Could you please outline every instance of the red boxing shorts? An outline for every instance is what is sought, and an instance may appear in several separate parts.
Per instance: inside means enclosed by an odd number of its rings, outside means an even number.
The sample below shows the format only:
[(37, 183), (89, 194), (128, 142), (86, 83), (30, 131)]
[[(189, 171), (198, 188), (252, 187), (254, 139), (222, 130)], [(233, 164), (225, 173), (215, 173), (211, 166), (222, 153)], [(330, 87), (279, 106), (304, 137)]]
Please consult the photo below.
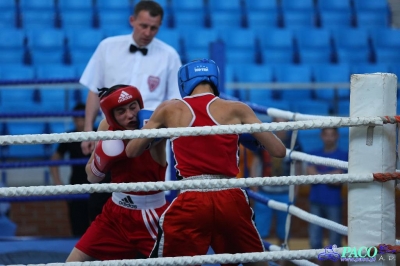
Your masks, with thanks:
[[(145, 196), (139, 196), (122, 193), (113, 193), (113, 197), (106, 202), (102, 211), (91, 224), (89, 228), (78, 242), (75, 247), (86, 254), (98, 260), (114, 260), (131, 259), (148, 258), (155, 243), (158, 231), (158, 219), (169, 205), (165, 201), (164, 192), (153, 195)], [(141, 202), (147, 202), (147, 206), (155, 197), (159, 208), (151, 208), (141, 209)], [(162, 195), (163, 201), (158, 200)], [(159, 202), (163, 204), (159, 207)]]
[(262, 240), (257, 230), (253, 220), (254, 214), (249, 205), (247, 194), (241, 189), (234, 189), (226, 189), (211, 191), (184, 191), (173, 201), (164, 214), (160, 217), (159, 224), (161, 230), (158, 235), (157, 242), (152, 252), (151, 257), (165, 257), (188, 256), (202, 255), (207, 254), (210, 245), (216, 254), (227, 253), (238, 253), (261, 252), (265, 251)]

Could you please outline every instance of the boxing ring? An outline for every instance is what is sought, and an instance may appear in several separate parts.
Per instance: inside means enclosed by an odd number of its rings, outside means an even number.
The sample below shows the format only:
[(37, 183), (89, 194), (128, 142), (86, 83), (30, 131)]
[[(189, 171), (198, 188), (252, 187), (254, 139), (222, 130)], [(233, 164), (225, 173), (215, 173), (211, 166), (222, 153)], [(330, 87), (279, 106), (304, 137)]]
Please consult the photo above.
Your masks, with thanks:
[[(220, 188), (285, 185), (348, 183), (348, 227), (333, 222), (310, 214), (291, 204), (285, 204), (264, 198), (254, 192), (248, 191), (250, 197), (263, 202), (272, 208), (287, 212), (306, 221), (348, 236), (348, 246), (354, 247), (386, 245), (399, 245), (400, 241), (395, 239), (395, 180), (400, 178), (400, 174), (396, 171), (397, 157), (397, 123), (400, 122), (400, 117), (396, 116), (397, 94), (397, 78), (394, 74), (377, 73), (365, 75), (351, 75), (350, 117), (327, 117), (299, 114), (271, 108), (265, 110), (270, 117), (279, 117), (296, 121), (245, 125), (230, 125), (195, 128), (177, 128), (145, 130), (94, 132), (0, 136), (0, 145), (41, 144), (94, 140), (145, 138), (165, 138), (181, 136), (195, 136), (202, 135), (289, 130), (293, 131), (337, 127), (350, 127), (349, 162), (317, 157), (287, 149), (287, 155), (293, 160), (298, 160), (310, 163), (326, 165), (348, 170), (348, 174), (287, 176), (279, 177), (257, 177), (237, 179), (197, 180), (155, 182), (120, 184), (95, 184), (52, 186), (10, 187), (0, 188), (0, 197), (12, 198), (17, 197), (46, 196), (93, 193), (93, 192), (174, 190), (206, 188)], [(298, 265), (316, 265), (306, 260), (318, 258), (326, 250), (287, 250), (265, 243), (270, 252), (235, 254), (202, 255), (191, 257), (161, 258), (153, 259), (98, 262), (90, 262), (90, 265), (187, 265), (265, 261), (289, 260)], [(387, 259), (376, 263), (380, 265), (395, 265), (395, 261)], [(370, 262), (349, 262), (349, 265), (371, 265)], [(51, 265), (70, 265), (71, 263), (51, 263)], [(343, 252), (342, 247), (337, 247), (336, 252)], [(383, 254), (388, 258), (390, 254)]]

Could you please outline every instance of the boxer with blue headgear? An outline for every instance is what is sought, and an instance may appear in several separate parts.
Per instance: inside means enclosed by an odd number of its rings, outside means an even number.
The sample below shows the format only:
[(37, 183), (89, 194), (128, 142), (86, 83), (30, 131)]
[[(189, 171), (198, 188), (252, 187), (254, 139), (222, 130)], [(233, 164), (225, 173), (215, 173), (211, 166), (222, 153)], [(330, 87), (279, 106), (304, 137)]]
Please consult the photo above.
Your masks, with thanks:
[[(201, 135), (186, 134), (185, 128), (203, 127), (207, 131), (215, 126), (228, 125), (232, 128), (239, 124), (256, 124), (261, 122), (249, 106), (239, 101), (229, 101), (218, 97), (219, 93), (218, 85), (219, 77), (218, 68), (213, 60), (204, 59), (191, 62), (181, 67), (178, 72), (178, 83), (182, 99), (167, 100), (158, 106), (143, 129), (166, 128), (171, 132), (185, 132), (180, 136), (171, 137), (172, 146), (178, 178), (185, 180), (203, 180), (236, 178), (239, 171), (238, 164), (238, 134), (233, 133)], [(151, 257), (167, 257), (205, 255), (211, 245), (216, 254), (251, 252), (261, 252), (265, 250), (261, 239), (252, 219), (252, 212), (246, 195), (240, 188), (218, 189), (196, 189), (184, 189), (174, 200), (159, 220), (157, 241), (152, 251)], [(283, 158), (286, 154), (286, 148), (278, 138), (271, 132), (257, 132), (252, 134), (266, 149), (271, 156)], [(128, 157), (136, 157), (141, 155), (152, 139), (136, 138), (129, 141), (125, 150)], [(244, 263), (242, 265), (268, 265), (267, 261), (258, 264)]]
[(181, 96), (183, 98), (191, 94), (197, 85), (201, 83), (205, 82), (210, 84), (214, 91), (214, 96), (219, 96), (218, 84), (219, 82), (219, 68), (213, 60), (209, 59), (203, 59), (199, 60), (195, 60), (181, 67), (178, 72), (178, 83)]

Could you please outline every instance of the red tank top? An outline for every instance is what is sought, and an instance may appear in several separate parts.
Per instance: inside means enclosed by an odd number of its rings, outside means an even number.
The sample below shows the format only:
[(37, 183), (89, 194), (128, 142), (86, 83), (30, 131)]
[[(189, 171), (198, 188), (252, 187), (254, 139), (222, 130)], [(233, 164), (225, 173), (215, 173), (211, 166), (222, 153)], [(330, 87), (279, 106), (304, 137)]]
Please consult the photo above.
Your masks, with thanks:
[[(238, 162), (238, 134), (229, 134), (227, 135), (186, 136), (172, 139), (172, 147), (174, 154), (176, 163), (175, 167), (179, 175), (183, 177), (197, 176), (206, 174), (211, 175), (224, 175), (230, 177), (234, 177), (239, 173)], [(193, 119), (189, 127), (212, 126), (219, 125), (211, 115), (209, 111), (209, 105), (218, 98), (212, 94), (207, 93), (194, 96), (185, 97), (182, 101), (188, 105), (193, 115)]]
[[(111, 183), (117, 183), (140, 182), (152, 182), (165, 181), (165, 175), (167, 166), (163, 166), (158, 163), (153, 159), (149, 150), (145, 150), (140, 156), (133, 158), (129, 158), (119, 161), (115, 162), (111, 168)], [(136, 195), (149, 195), (158, 193), (161, 191), (149, 191), (147, 192), (123, 192)]]

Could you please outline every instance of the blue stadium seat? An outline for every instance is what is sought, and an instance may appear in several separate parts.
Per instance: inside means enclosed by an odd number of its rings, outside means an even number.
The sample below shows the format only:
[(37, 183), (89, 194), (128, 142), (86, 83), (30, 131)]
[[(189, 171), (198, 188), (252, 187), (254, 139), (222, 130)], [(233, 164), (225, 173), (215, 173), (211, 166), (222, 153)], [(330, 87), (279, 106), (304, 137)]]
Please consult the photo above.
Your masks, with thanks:
[(2, 28), (0, 31), (0, 63), (17, 63), (22, 64), (24, 59), (25, 35), (24, 31), (19, 29), (11, 28)]
[[(332, 35), (335, 49), (335, 51), (341, 50), (342, 56), (346, 57), (354, 51), (357, 53), (353, 56), (357, 57), (357, 54), (361, 53), (366, 56), (370, 61), (371, 57), (371, 48), (369, 44), (369, 33), (366, 29), (358, 28), (347, 28), (339, 29), (339, 28), (332, 31)], [(343, 38), (344, 35), (347, 38)], [(365, 62), (364, 60), (361, 62)]]
[(329, 63), (331, 58), (332, 53), (331, 44), (331, 35), (329, 30), (323, 29), (305, 29), (301, 30), (297, 30), (295, 33), (295, 38), (297, 41), (297, 46), (298, 46), (300, 62), (303, 63)]
[(248, 50), (237, 48), (232, 48), (225, 52), (225, 54), (227, 63), (236, 63), (249, 64), (256, 63), (256, 55), (254, 50)]
[(263, 64), (290, 64), (294, 63), (294, 54), (293, 49), (279, 48), (263, 48), (262, 51), (262, 60)]
[[(46, 156), (45, 149), (43, 144), (31, 144), (27, 145), (12, 145), (8, 146), (8, 150), (6, 154), (7, 158), (12, 159), (21, 159), (41, 158)], [(39, 134), (44, 134), (44, 123), (30, 122), (24, 121), (23, 123), (19, 122), (7, 122), (7, 126), (9, 134), (12, 135)]]
[(207, 9), (208, 7), (212, 12), (217, 11), (241, 11), (242, 8), (240, 0), (231, 0), (227, 1), (215, 0), (209, 0), (205, 3), (208, 3)]
[[(237, 74), (238, 82), (249, 83), (268, 83), (273, 82), (274, 75), (272, 66), (251, 64), (244, 67), (238, 67)], [(241, 96), (245, 95), (248, 97), (242, 99), (253, 103), (265, 106), (268, 101), (269, 103), (272, 99), (272, 90), (268, 88), (261, 89), (253, 88), (248, 89), (242, 89)]]
[(288, 10), (307, 11), (313, 11), (314, 9), (314, 4), (313, 0), (304, 0), (300, 1), (296, 0), (281, 0), (281, 6), (284, 11)]
[(400, 48), (400, 30), (398, 29), (394, 29), (390, 28), (392, 29), (379, 29), (372, 31), (371, 32), (371, 40), (374, 48)]
[[(191, 61), (197, 59), (208, 58), (210, 57), (209, 50), (207, 49), (189, 49), (186, 51), (186, 55), (187, 61)], [(228, 61), (227, 62), (228, 64)]]
[[(208, 51), (210, 43), (216, 41), (220, 38), (218, 29), (208, 28), (199, 28), (197, 29), (196, 30), (196, 34), (195, 34), (191, 31), (180, 30), (182, 36), (185, 48), (186, 49), (204, 49)], [(161, 32), (160, 30), (159, 35)]]
[(274, 49), (281, 48), (290, 49), (294, 49), (294, 34), (292, 30), (288, 29), (270, 29), (269, 31), (263, 32), (259, 31), (257, 35), (258, 36), (260, 40), (260, 44), (261, 48), (267, 48)]
[(64, 46), (65, 39), (65, 35), (64, 31), (55, 29), (45, 29), (47, 30), (39, 29), (34, 29), (36, 30), (31, 30), (27, 32), (28, 43), (28, 47), (32, 49), (62, 49)]
[(158, 32), (156, 37), (161, 40), (175, 48), (178, 52), (178, 53), (182, 51), (181, 42), (182, 42), (182, 38), (180, 34), (180, 31), (176, 29), (164, 28)]
[(72, 66), (68, 66), (64, 65), (55, 64), (53, 65), (47, 65), (37, 66), (36, 69), (36, 77), (39, 79), (75, 79), (79, 77), (76, 72), (76, 68)]
[(260, 40), (260, 46), (262, 50), (263, 63), (270, 64), (276, 64), (274, 63), (282, 64), (286, 64), (293, 63), (294, 57), (294, 35), (292, 30), (288, 29), (271, 29), (262, 33), (260, 30), (258, 36)]
[[(350, 48), (354, 48), (369, 49), (369, 33), (366, 29), (358, 28), (344, 28), (340, 29), (336, 29), (332, 31), (332, 35), (335, 47), (338, 48), (343, 48), (345, 49)], [(342, 36), (346, 36), (345, 38)]]
[(84, 30), (87, 28), (92, 28), (93, 26), (93, 15), (89, 9), (89, 11), (81, 10), (63, 10), (60, 12), (61, 24), (63, 29), (70, 30), (80, 30), (78, 31)]
[(313, 11), (303, 11), (293, 10), (295, 11), (288, 10), (284, 10), (283, 13), (283, 26), (286, 28), (296, 29), (303, 28), (311, 28), (315, 27), (316, 23), (316, 19), (315, 15)]
[(128, 10), (116, 11), (111, 12), (104, 10), (100, 10), (99, 13), (99, 20), (100, 28), (104, 29), (105, 30), (107, 29), (124, 28), (132, 30), (132, 28), (129, 22), (129, 17), (131, 14), (131, 10), (127, 9)]
[(257, 0), (245, 0), (245, 5), (247, 10), (250, 11), (263, 11), (261, 12), (270, 11), (277, 11), (279, 7), (277, 1), (273, 1)]
[(24, 31), (20, 29), (10, 28), (1, 28), (0, 33), (0, 48), (2, 52), (6, 52), (9, 49), (13, 50), (17, 49), (20, 50), (24, 48), (25, 42), (25, 33)]
[[(54, 88), (39, 88), (41, 99), (41, 104), (40, 109), (43, 111), (52, 111), (56, 110), (58, 111), (62, 111), (66, 110), (67, 98), (66, 99), (67, 94), (64, 88), (56, 87)], [(78, 78), (75, 67), (71, 66), (55, 65), (50, 65), (46, 66), (37, 66), (37, 79), (74, 79)]]
[(362, 28), (370, 29), (385, 28), (389, 27), (389, 18), (387, 12), (371, 11), (358, 11), (356, 15), (356, 17), (357, 27)]
[(186, 31), (193, 32), (189, 29), (200, 29), (205, 28), (205, 19), (203, 11), (194, 11), (188, 10), (190, 11), (180, 12), (176, 12), (174, 15), (175, 24), (175, 28), (176, 28), (182, 31)]
[(205, 7), (205, 4), (203, 0), (187, 0), (183, 1), (179, 0), (172, 0), (171, 2), (171, 6), (174, 11), (177, 11), (174, 13), (190, 11), (194, 11), (203, 12)]
[(389, 65), (387, 64), (353, 64), (351, 68), (351, 73), (354, 74), (376, 73), (379, 72), (384, 73), (388, 73), (391, 71)]
[(330, 114), (330, 106), (325, 101), (315, 100), (298, 100), (300, 101), (296, 101), (292, 102), (293, 110), (295, 112), (301, 113), (303, 114), (318, 115), (322, 115), (326, 116)]
[(370, 53), (369, 49), (359, 47), (361, 48), (347, 48), (349, 49), (343, 48), (338, 48), (337, 51), (337, 59), (338, 63), (345, 63), (352, 64), (354, 63), (365, 64), (370, 62)]
[(2, 89), (1, 93), (0, 106), (2, 112), (10, 113), (10, 112), (14, 113), (23, 112), (37, 112), (39, 106), (38, 100), (34, 101), (34, 94), (36, 93), (33, 88), (20, 89), (18, 88), (11, 88), (7, 89)]
[(76, 89), (71, 89), (67, 90), (68, 100), (67, 110), (72, 111), (76, 104), (80, 103), (84, 103), (86, 102), (89, 91), (88, 89), (84, 88), (78, 88)]
[(349, 99), (342, 99), (338, 101), (338, 106), (336, 114), (337, 116), (341, 116), (346, 117), (350, 116), (350, 103)]
[(302, 30), (296, 30), (295, 33), (295, 38), (297, 42), (299, 48), (318, 49), (330, 49), (331, 34), (329, 30), (323, 29), (304, 29)]
[(225, 31), (220, 31), (220, 36), (225, 43), (225, 46), (228, 52), (229, 52), (230, 49), (255, 49), (256, 37), (257, 36), (255, 31), (251, 29), (233, 28), (233, 29)]
[(399, 62), (400, 62), (400, 57), (399, 48), (379, 48), (379, 47), (375, 49), (376, 57), (376, 63), (381, 64), (381, 63), (388, 64), (395, 64)]
[[(314, 81), (318, 83), (350, 83), (350, 66), (346, 64), (336, 64), (334, 65), (321, 65), (314, 67)], [(318, 89), (314, 91), (315, 97), (317, 99), (326, 101), (333, 110), (335, 97), (339, 100), (340, 99), (348, 99), (350, 94), (349, 87), (344, 88), (340, 87), (335, 88), (334, 87), (330, 88)], [(336, 93), (336, 97), (335, 95), (335, 89), (337, 89)]]
[(25, 54), (23, 50), (11, 50), (6, 53), (0, 53), (0, 65), (9, 64), (20, 64), (20, 65), (24, 64), (24, 62)]
[(22, 12), (26, 12), (28, 10), (33, 10), (45, 12), (46, 11), (55, 11), (55, 1), (43, 0), (19, 0), (19, 5), (22, 11)]
[(23, 65), (17, 66), (18, 65), (14, 65), (12, 66), (5, 66), (0, 68), (0, 76), (1, 80), (7, 80), (5, 81), (16, 80), (30, 80), (35, 78), (35, 69), (32, 67)]
[(97, 46), (104, 38), (104, 32), (100, 29), (80, 29), (80, 34), (78, 34), (73, 30), (66, 31), (67, 44), (70, 54), (71, 60), (73, 64), (86, 63), (88, 62), (91, 56), (94, 52)]
[(17, 26), (17, 20), (16, 11), (14, 10), (4, 10), (0, 9), (0, 27), (1, 29), (8, 28), (13, 28)]
[[(91, 12), (93, 9), (92, 0), (58, 0), (58, 6), (61, 11), (70, 11), (68, 10), (82, 11)], [(119, 1), (114, 1), (117, 2)]]
[[(281, 65), (275, 67), (276, 79), (277, 82), (286, 83), (311, 83), (312, 79), (312, 74), (311, 67), (306, 65)], [(280, 95), (281, 99), (286, 100), (294, 100), (303, 99), (301, 100), (311, 99), (311, 89), (282, 89)]]
[(22, 20), (22, 25), (24, 29), (54, 29), (56, 25), (56, 14), (53, 9), (48, 11), (36, 10), (26, 10), (21, 14)]
[(320, 137), (321, 130), (319, 129), (309, 129), (305, 130), (299, 130), (298, 133), (298, 140), (300, 144), (303, 149), (303, 152), (308, 153), (318, 150), (323, 148), (323, 143)]
[(303, 64), (327, 64), (331, 63), (331, 54), (330, 49), (323, 49), (303, 48), (299, 48), (298, 54), (299, 62)]
[(90, 29), (80, 29), (81, 34), (76, 34), (72, 31), (65, 33), (68, 41), (68, 46), (71, 58), (72, 63), (75, 64), (83, 63), (87, 63), (94, 52), (97, 46), (101, 41), (104, 37), (104, 33), (102, 30)]
[(351, 11), (351, 1), (347, 0), (318, 0), (317, 4), (317, 8), (321, 11), (335, 11), (344, 12), (346, 13)]
[(131, 12), (131, 11), (133, 7), (130, 0), (108, 1), (110, 0), (96, 0), (96, 6), (99, 11), (104, 10), (113, 12), (114, 11), (127, 11), (127, 10)]
[(323, 10), (319, 12), (320, 18), (320, 25), (322, 28), (329, 29), (337, 29), (348, 28), (352, 26), (352, 15), (350, 11), (339, 11)]
[[(247, 16), (248, 26), (249, 28), (254, 29), (262, 29), (269, 30), (270, 28), (274, 28), (278, 27), (278, 11), (276, 10), (271, 10), (263, 11), (255, 10), (253, 11), (249, 11)], [(267, 2), (269, 1), (264, 1)]]
[(365, 0), (352, 0), (354, 7), (354, 8), (357, 13), (360, 11), (375, 11), (380, 12), (385, 11), (387, 12), (389, 8), (388, 1)]
[[(395, 64), (390, 64), (389, 67), (389, 72), (392, 73), (396, 74), (399, 80), (400, 78), (400, 63), (398, 62)], [(398, 92), (398, 97), (399, 99), (400, 95)], [(400, 105), (399, 103), (398, 106)]]
[[(243, 24), (243, 17), (240, 11), (213, 11), (209, 14), (211, 15), (211, 27), (219, 29), (224, 29), (241, 28)], [(225, 1), (220, 1), (223, 2)]]
[(11, 11), (16, 9), (17, 8), (16, 1), (14, 0), (2, 0), (4, 1), (0, 1), (0, 9), (4, 11)]
[(36, 29), (38, 30), (32, 30), (27, 33), (28, 41), (28, 45), (32, 58), (33, 64), (45, 64), (60, 63), (64, 63), (65, 49), (64, 42), (65, 44), (65, 36), (64, 31), (60, 30), (52, 29), (43, 30)]
[(51, 88), (41, 88), (39, 89), (40, 97), (40, 105), (38, 109), (39, 110), (45, 112), (52, 112), (56, 111), (58, 112), (67, 110), (67, 94), (65, 89), (63, 88), (58, 87), (55, 87)]

